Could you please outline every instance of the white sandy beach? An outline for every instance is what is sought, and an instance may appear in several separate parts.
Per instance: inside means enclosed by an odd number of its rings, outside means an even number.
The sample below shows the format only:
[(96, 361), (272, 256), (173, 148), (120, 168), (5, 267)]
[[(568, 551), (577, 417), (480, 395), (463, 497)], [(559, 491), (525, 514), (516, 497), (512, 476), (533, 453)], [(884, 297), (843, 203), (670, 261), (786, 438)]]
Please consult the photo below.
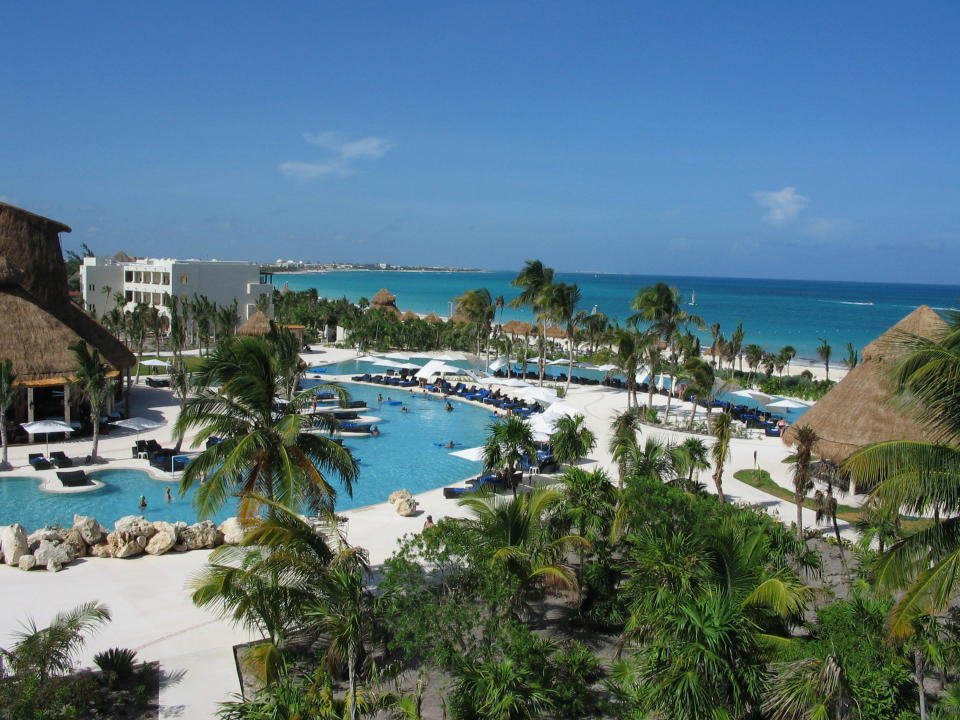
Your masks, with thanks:
[[(57, 573), (37, 571), (27, 573), (6, 567), (0, 568), (0, 605), (5, 609), (0, 623), (0, 646), (4, 646), (26, 616), (33, 616), (42, 627), (57, 611), (69, 608), (83, 601), (98, 600), (110, 606), (114, 619), (85, 647), (81, 662), (89, 664), (94, 653), (113, 646), (134, 647), (142, 660), (159, 660), (166, 678), (161, 688), (161, 718), (211, 718), (216, 704), (239, 690), (231, 646), (251, 639), (245, 631), (194, 607), (185, 585), (190, 575), (202, 566), (210, 551), (195, 552), (138, 557), (125, 560), (86, 558)], [(436, 519), (464, 514), (455, 501), (442, 498), (442, 487), (415, 496), (425, 515), (409, 518), (399, 517), (388, 503), (342, 512), (348, 518), (347, 533), (350, 543), (368, 548), (373, 566), (385, 561), (402, 535), (420, 531), (426, 513)], [(725, 493), (731, 501), (762, 505), (766, 511), (789, 522), (795, 515), (795, 506), (733, 479), (734, 471), (758, 466), (769, 471), (775, 482), (788, 489), (791, 485), (783, 459), (790, 453), (778, 438), (735, 439), (723, 481)], [(626, 408), (626, 393), (605, 387), (573, 385), (565, 401), (582, 411), (598, 439), (598, 447), (588, 462), (616, 475), (607, 447), (610, 439), (609, 423), (614, 414)], [(139, 435), (168, 445), (179, 408), (169, 390), (140, 387), (134, 388), (132, 414), (161, 418), (167, 423), (159, 429)], [(110, 460), (110, 467), (147, 468), (147, 461), (129, 458), (133, 435), (112, 433), (101, 439), (100, 455)], [(0, 476), (45, 475), (26, 467), (27, 455), (35, 446), (11, 447), (10, 458), (16, 469)], [(310, 365), (355, 357), (354, 351), (326, 348), (303, 356)], [(51, 451), (61, 449), (73, 457), (89, 452), (89, 440), (50, 444)], [(682, 440), (683, 435), (669, 430), (643, 428), (642, 434)], [(673, 402), (678, 414), (690, 414), (690, 404)], [(814, 512), (803, 510), (805, 524), (814, 525)], [(706, 471), (701, 479), (713, 493), (713, 483)], [(840, 379), (840, 370), (831, 368), (831, 379)], [(856, 498), (846, 497), (840, 501), (856, 505)], [(666, 403), (666, 398), (655, 395), (655, 402)]]

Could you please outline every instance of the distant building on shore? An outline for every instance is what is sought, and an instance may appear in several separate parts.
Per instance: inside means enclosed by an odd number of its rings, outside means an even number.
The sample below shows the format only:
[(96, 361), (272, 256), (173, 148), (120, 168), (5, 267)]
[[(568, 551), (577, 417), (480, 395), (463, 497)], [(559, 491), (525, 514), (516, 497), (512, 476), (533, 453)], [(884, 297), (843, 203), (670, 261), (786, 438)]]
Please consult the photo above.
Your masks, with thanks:
[(149, 258), (132, 259), (119, 252), (115, 257), (85, 257), (81, 270), (82, 295), (85, 307), (98, 317), (114, 307), (114, 294), (122, 292), (129, 306), (135, 303), (154, 306), (165, 315), (164, 295), (191, 298), (195, 295), (203, 296), (219, 306), (229, 306), (236, 300), (241, 323), (254, 315), (258, 297), (265, 295), (272, 300), (273, 286), (270, 282), (270, 274), (261, 273), (259, 265), (240, 261), (157, 259)]

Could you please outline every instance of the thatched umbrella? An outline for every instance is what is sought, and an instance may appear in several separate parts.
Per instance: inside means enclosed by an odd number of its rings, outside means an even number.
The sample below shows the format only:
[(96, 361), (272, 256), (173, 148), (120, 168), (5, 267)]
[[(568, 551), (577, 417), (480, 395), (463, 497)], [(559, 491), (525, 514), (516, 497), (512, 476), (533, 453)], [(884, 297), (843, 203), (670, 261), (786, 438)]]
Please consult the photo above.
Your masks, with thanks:
[(415, 320), (419, 318), (418, 314), (412, 311), (408, 311), (402, 314), (402, 320)]
[(431, 313), (424, 318), (426, 322), (437, 324), (435, 323), (441, 323), (443, 322), (442, 318), (435, 313)]
[(468, 317), (460, 313), (456, 313), (450, 318), (450, 322), (455, 324), (460, 323), (467, 323), (471, 322)]
[(370, 302), (372, 306), (396, 306), (396, 297), (386, 289), (382, 288), (374, 295)]
[(135, 259), (130, 256), (124, 251), (120, 250), (113, 256), (113, 260), (119, 263), (130, 263), (135, 262)]
[(561, 328), (555, 325), (551, 325), (546, 328), (545, 333), (546, 337), (550, 338), (559, 339), (565, 339), (567, 336), (566, 332)]
[[(862, 361), (797, 421), (797, 425), (810, 425), (820, 438), (814, 449), (818, 456), (840, 464), (855, 451), (873, 443), (892, 440), (933, 441), (933, 433), (909, 408), (899, 406), (894, 397), (895, 389), (891, 380), (891, 372), (901, 353), (900, 342), (904, 332), (935, 340), (947, 330), (947, 324), (929, 307), (923, 304), (863, 349)], [(783, 441), (788, 445), (795, 443), (796, 425), (784, 432)]]
[(256, 310), (253, 315), (237, 329), (236, 334), (242, 336), (267, 336), (271, 331), (271, 321), (262, 311)]

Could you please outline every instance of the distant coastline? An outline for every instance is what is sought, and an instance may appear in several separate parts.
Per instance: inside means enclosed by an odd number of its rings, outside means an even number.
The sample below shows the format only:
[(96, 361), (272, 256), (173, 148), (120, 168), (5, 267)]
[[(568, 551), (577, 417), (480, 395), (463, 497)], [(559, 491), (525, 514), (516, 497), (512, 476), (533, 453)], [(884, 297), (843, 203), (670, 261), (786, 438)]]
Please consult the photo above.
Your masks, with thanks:
[(347, 267), (313, 266), (292, 268), (263, 265), (262, 269), (273, 274), (296, 275), (323, 273), (349, 272), (394, 273), (398, 272), (405, 273), (488, 273), (492, 271), (476, 268), (421, 267), (411, 267), (393, 266), (385, 268), (380, 268), (359, 266)]

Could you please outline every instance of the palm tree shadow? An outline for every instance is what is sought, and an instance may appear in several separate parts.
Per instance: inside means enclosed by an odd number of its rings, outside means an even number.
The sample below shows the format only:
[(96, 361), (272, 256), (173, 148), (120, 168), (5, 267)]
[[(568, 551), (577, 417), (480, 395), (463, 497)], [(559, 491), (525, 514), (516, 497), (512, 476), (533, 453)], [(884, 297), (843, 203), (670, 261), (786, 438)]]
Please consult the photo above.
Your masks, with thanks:
[(180, 669), (173, 671), (169, 671), (165, 669), (161, 669), (159, 677), (159, 685), (161, 689), (174, 686), (180, 683), (187, 674), (187, 669)]

